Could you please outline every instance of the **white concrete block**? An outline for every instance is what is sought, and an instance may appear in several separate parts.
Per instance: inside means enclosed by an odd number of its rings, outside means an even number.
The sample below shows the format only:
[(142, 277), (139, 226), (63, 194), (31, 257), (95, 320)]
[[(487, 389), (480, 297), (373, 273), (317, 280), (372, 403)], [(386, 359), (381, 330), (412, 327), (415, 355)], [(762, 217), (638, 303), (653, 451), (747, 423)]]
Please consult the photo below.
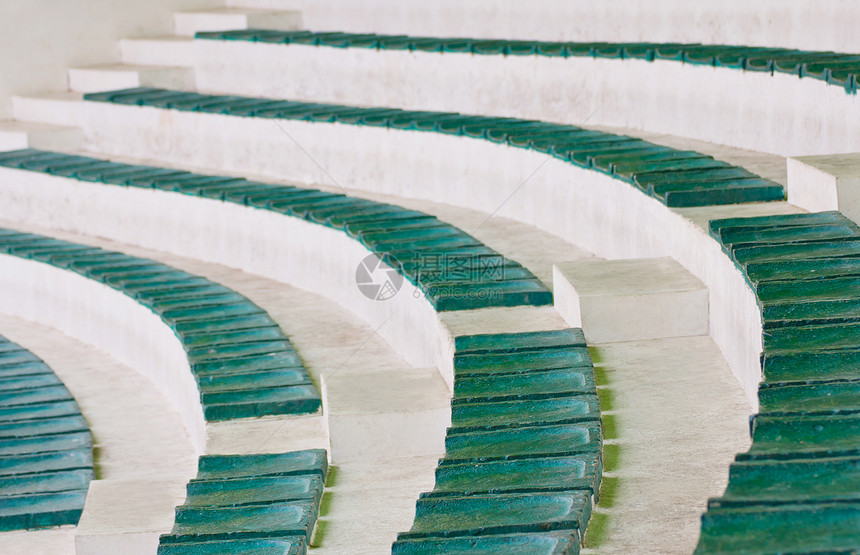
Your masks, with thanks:
[(194, 38), (179, 36), (167, 36), (165, 37), (130, 38), (120, 40), (120, 58), (123, 64), (140, 65), (153, 65), (189, 67), (193, 65)]
[(207, 435), (206, 454), (245, 454), (278, 453), (308, 449), (329, 449), (329, 442), (325, 428), (324, 417), (319, 414), (304, 416), (280, 416), (213, 422), (208, 422), (206, 431)]
[(173, 525), (175, 507), (184, 502), (186, 482), (177, 480), (162, 481), (148, 480), (95, 480), (91, 482), (85, 507), (77, 528), (75, 543), (77, 555), (102, 555), (108, 553), (121, 553), (125, 555), (150, 555), (156, 551), (160, 534), (169, 532)]
[(671, 258), (611, 260), (586, 260), (556, 264), (554, 271), (554, 289), (555, 307), (571, 326), (582, 327), (589, 342), (598, 343), (702, 335), (708, 334), (708, 290), (702, 283)]
[(860, 222), (860, 153), (847, 153), (842, 154), (789, 157), (787, 162), (788, 174), (787, 194), (789, 202), (812, 212), (833, 210), (837, 210), (855, 222)]
[(20, 96), (13, 97), (13, 115), (16, 120), (74, 127), (80, 126), (82, 120), (81, 115), (85, 105), (82, 101), (82, 94), (78, 92), (49, 93), (40, 95)]
[(28, 148), (33, 148), (51, 150), (74, 150), (80, 147), (83, 139), (83, 132), (78, 128), (40, 124), (9, 120), (0, 122), (0, 151), (14, 150)]
[(159, 87), (171, 89), (194, 89), (194, 79), (193, 70), (187, 67), (124, 65), (120, 64), (100, 66), (85, 68), (69, 68), (69, 86), (71, 90), (84, 93), (114, 90), (144, 86)]
[(252, 28), (286, 30), (293, 30), (301, 28), (302, 22), (301, 12), (295, 11), (284, 11), (227, 8), (211, 10), (175, 13), (174, 18), (175, 30), (178, 35), (191, 36), (200, 31), (217, 31)]
[(226, 0), (227, 7), (240, 8), (268, 9), (277, 10), (302, 10), (305, 4), (305, 0)]
[(364, 462), (395, 457), (407, 457), (444, 454), (445, 429), (450, 425), (450, 398), (447, 387), (435, 368), (409, 369), (363, 373), (335, 373), (324, 379), (322, 385), (323, 407), (331, 439), (333, 463), (356, 461)]

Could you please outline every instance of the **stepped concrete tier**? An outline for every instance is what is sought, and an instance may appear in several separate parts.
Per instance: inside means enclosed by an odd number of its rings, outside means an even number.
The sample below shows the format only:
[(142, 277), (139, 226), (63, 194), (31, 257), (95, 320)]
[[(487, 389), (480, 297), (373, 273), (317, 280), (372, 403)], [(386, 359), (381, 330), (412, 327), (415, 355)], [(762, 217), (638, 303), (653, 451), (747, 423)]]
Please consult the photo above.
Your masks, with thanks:
[[(441, 0), (431, 5), (419, 0), (319, 0), (305, 3), (302, 7), (305, 24), (309, 29), (432, 36), (471, 36), (483, 38), (505, 38), (572, 41), (634, 41), (727, 44), (775, 45), (809, 49), (844, 49), (855, 52), (860, 46), (851, 26), (858, 16), (857, 8), (850, 4), (837, 3), (814, 6), (800, 2), (787, 4), (778, 0), (766, 0), (752, 3), (735, 0), (721, 2), (705, 1), (692, 3), (681, 0), (664, 0), (657, 4), (643, 4), (635, 0), (622, 0), (606, 3), (583, 0), (538, 0), (525, 4), (512, 0), (473, 0), (466, 3), (453, 0)], [(236, 5), (243, 5), (288, 9), (297, 0), (231, 0)]]
[[(465, 232), (420, 212), (335, 193), (255, 182), (226, 176), (212, 176), (157, 167), (108, 162), (98, 159), (37, 150), (4, 152), (0, 157), (10, 167), (38, 171), (85, 181), (185, 193), (268, 210), (341, 230), (362, 243), (377, 258), (417, 286), (437, 310), (445, 311), (496, 306), (543, 305), (551, 303), (551, 294), (529, 271), (489, 249)], [(381, 301), (397, 293), (397, 283), (387, 283), (383, 289), (371, 290), (369, 282), (367, 293)]]
[[(75, 553), (76, 540), (80, 554), (100, 536), (94, 536), (94, 523), (109, 520), (119, 513), (132, 513), (139, 529), (151, 518), (140, 511), (145, 502), (152, 514), (167, 513), (182, 499), (184, 483), (194, 475), (197, 455), (179, 415), (152, 382), (115, 359), (54, 329), (18, 318), (4, 315), (0, 317), (0, 331), (43, 358), (72, 393), (86, 418), (95, 440), (95, 468), (97, 479), (90, 482), (82, 517), (77, 527), (67, 526), (37, 531), (0, 533), (0, 551), (7, 553)], [(93, 494), (112, 484), (145, 484), (129, 491), (127, 495), (113, 499), (111, 505), (99, 504)], [(164, 486), (173, 483), (180, 485), (171, 489)]]
[(69, 90), (84, 92), (92, 92), (114, 87), (119, 83), (123, 83), (127, 87), (152, 86), (169, 86), (180, 89), (192, 89), (194, 85), (194, 74), (190, 68), (170, 66), (144, 65), (113, 64), (87, 67), (71, 68), (69, 72)]
[(857, 263), (860, 252), (860, 227), (836, 211), (809, 214), (716, 220), (710, 223), (711, 232), (748, 282), (760, 305), (764, 324), (763, 381), (759, 389), (759, 412), (751, 422), (753, 445), (731, 465), (728, 487), (722, 496), (710, 500), (708, 511), (703, 517), (698, 553), (803, 551), (814, 552), (853, 550), (860, 546), (860, 489), (857, 474), (857, 415), (860, 411), (856, 389), (860, 386), (860, 280)]
[[(573, 242), (607, 258), (672, 257), (708, 287), (710, 298), (710, 333), (754, 403), (760, 374), (761, 323), (754, 297), (707, 232), (707, 221), (714, 217), (788, 213), (799, 209), (777, 202), (733, 206), (671, 209), (631, 184), (540, 151), (446, 133), (313, 121), (234, 116), (97, 102), (81, 102), (78, 94), (38, 98), (18, 99), (18, 116), (42, 120), (74, 122), (84, 127), (88, 147), (115, 155), (142, 155), (179, 163), (287, 177), (304, 182), (331, 182), (332, 176), (348, 176), (351, 189), (463, 206), (529, 224)], [(355, 308), (375, 326), (385, 321), (378, 303), (366, 303)], [(773, 192), (779, 186), (733, 165), (726, 172), (735, 172)], [(408, 358), (418, 366), (437, 366), (438, 357), (428, 351)], [(61, 213), (54, 217), (78, 219), (72, 226), (96, 226), (107, 225)], [(678, 187), (694, 187), (688, 197), (702, 203), (695, 179)], [(7, 218), (37, 207), (24, 200)], [(424, 345), (436, 344), (438, 334), (428, 329)], [(139, 219), (136, 208), (123, 211), (127, 222)], [(301, 286), (319, 291), (318, 279)], [(714, 188), (705, 188), (705, 198), (713, 198)], [(21, 187), (28, 179), (19, 175), (15, 180)], [(392, 344), (405, 344), (405, 338), (392, 338)], [(21, 198), (27, 198), (35, 192), (28, 187)], [(222, 248), (212, 256), (226, 256)], [(355, 252), (352, 267), (361, 259)], [(223, 203), (206, 204), (224, 209)], [(99, 214), (115, 213), (116, 207)], [(114, 234), (122, 231), (112, 224)]]
[[(733, 455), (731, 448), (744, 449), (748, 446), (748, 407), (738, 384), (733, 380), (708, 333), (708, 299), (701, 283), (669, 259), (591, 260), (556, 264), (554, 280), (556, 309), (571, 325), (583, 324), (595, 357), (604, 426), (604, 468), (607, 472), (600, 499), (606, 501), (595, 509), (594, 523), (586, 538), (586, 546), (592, 553), (690, 552), (695, 546), (699, 530), (698, 518), (705, 506), (702, 500), (725, 488), (725, 470)], [(671, 472), (659, 471), (671, 460)]]
[(41, 124), (34, 124), (10, 120), (8, 121), (0, 121), (0, 151), (30, 148), (37, 148), (67, 150), (73, 150), (79, 147), (83, 138), (80, 128), (64, 127)]
[[(389, 537), (388, 546), (396, 533), (408, 529), (415, 506), (414, 496), (420, 491), (427, 491), (433, 488), (432, 471), (437, 458), (431, 457), (402, 458), (400, 463), (377, 458), (375, 462), (345, 461), (338, 463), (338, 478), (332, 489), (332, 514), (322, 515), (321, 522), (324, 533), (318, 548), (321, 552), (340, 553), (355, 545), (356, 538), (361, 538), (365, 545), (378, 547), (377, 551), (371, 549), (367, 552), (376, 552), (387, 549), (384, 538)], [(139, 249), (127, 250), (131, 247), (122, 248), (138, 256), (157, 259), (176, 267), (219, 281), (248, 296), (255, 302), (268, 309), (274, 301), (285, 305), (283, 319), (278, 321), (291, 338), (295, 340), (307, 362), (309, 370), (313, 373), (317, 361), (330, 360), (331, 351), (322, 351), (317, 356), (307, 349), (293, 317), (295, 303), (293, 299), (281, 300), (282, 294), (274, 292), (267, 296), (252, 295), (252, 291), (263, 288), (255, 285), (249, 292), (246, 275), (241, 281), (228, 277), (224, 270), (206, 270), (206, 265)], [(547, 329), (548, 324), (564, 327), (558, 318), (548, 318), (544, 308), (531, 308), (528, 314), (520, 309), (505, 309), (505, 314), (498, 309), (445, 313), (443, 319), (451, 335), (472, 335), (476, 333), (513, 332), (530, 328), (537, 330)], [(494, 243), (518, 242), (530, 237), (541, 238), (536, 244), (551, 244), (558, 254), (563, 254), (569, 258), (579, 252), (557, 240), (553, 243), (550, 235), (542, 236), (524, 226), (508, 227), (508, 223), (501, 219), (504, 224), (495, 233)], [(724, 464), (721, 460), (740, 448), (733, 443), (725, 444), (708, 440), (694, 449), (699, 452), (715, 450), (714, 455), (705, 457), (715, 462), (712, 472), (719, 474), (723, 472)], [(446, 212), (440, 205), (433, 209), (439, 214), (469, 226), (479, 226), (487, 217), (464, 210), (447, 208)], [(717, 493), (718, 489), (709, 489), (697, 495), (698, 503), (693, 497), (684, 502), (687, 532), (696, 529), (695, 516), (702, 510), (704, 497)], [(302, 436), (294, 433), (291, 438), (265, 444), (274, 451), (315, 446), (309, 442), (315, 435)], [(237, 431), (233, 423), (224, 423), (216, 438), (210, 435), (209, 447), (216, 449), (229, 445), (229, 440), (236, 441)], [(79, 190), (88, 184), (78, 181), (28, 171), (24, 172), (15, 170), (16, 180), (30, 176), (73, 184)], [(272, 433), (260, 425), (259, 433), (250, 434), (247, 442), (242, 442), (243, 452), (254, 453), (259, 441), (263, 441)], [(384, 527), (384, 533), (375, 535), (367, 526), (367, 519), (362, 517), (362, 506), (378, 515), (378, 519), (370, 519)], [(648, 444), (653, 451), (659, 453), (669, 445), (677, 445), (677, 437), (671, 441)], [(366, 476), (371, 468), (385, 476), (385, 485), (370, 479)], [(84, 195), (90, 204), (93, 200), (92, 192), (115, 189), (109, 186), (100, 185)], [(321, 376), (320, 381), (325, 384), (337, 385), (344, 368), (331, 379)], [(349, 367), (358, 357), (367, 356), (363, 348), (359, 348), (357, 357), (353, 357), (346, 351), (341, 358), (350, 359)], [(170, 198), (177, 202), (185, 197), (197, 203), (205, 202), (205, 199), (173, 194)], [(717, 376), (726, 370), (724, 366), (709, 363), (708, 368), (714, 370)], [(610, 521), (625, 531), (621, 517), (611, 516)], [(338, 453), (337, 438), (332, 427), (332, 453)], [(721, 390), (708, 381), (712, 397), (718, 391), (723, 391), (722, 395), (731, 390)], [(505, 230), (517, 229), (520, 235), (515, 242)], [(413, 477), (416, 468), (426, 468), (429, 478), (428, 482), (423, 473)], [(356, 381), (348, 380), (340, 390), (344, 392), (348, 391)], [(388, 378), (374, 383), (380, 384), (389, 383), (396, 372), (391, 372)], [(331, 408), (335, 397), (324, 397), (324, 403)], [(491, 220), (481, 231), (491, 230), (497, 222)], [(341, 337), (362, 338), (361, 333), (352, 332)], [(735, 401), (743, 404), (742, 397), (735, 388)], [(247, 425), (243, 429), (246, 435), (257, 428)], [(116, 248), (102, 241), (94, 242), (105, 248)], [(44, 222), (62, 223), (53, 218), (41, 218)], [(653, 498), (655, 503), (667, 493), (663, 491)], [(31, 183), (27, 189), (32, 192), (40, 188)], [(711, 348), (709, 356), (719, 359), (719, 355)], [(642, 392), (651, 391), (651, 387), (642, 383)], [(68, 236), (72, 241), (83, 242), (81, 237)], [(432, 203), (409, 201), (422, 206), (428, 206)], [(545, 268), (538, 273), (549, 274), (552, 268)], [(695, 541), (695, 535), (687, 537), (687, 544)], [(668, 521), (667, 526), (676, 527), (676, 521)], [(416, 384), (424, 384), (423, 379), (411, 381)], [(406, 389), (396, 389), (402, 397)], [(136, 189), (130, 189), (122, 192), (126, 195)], [(339, 409), (335, 408), (329, 414), (334, 415)], [(94, 239), (87, 239), (88, 244), (93, 244)], [(255, 279), (263, 284), (268, 280)], [(689, 399), (690, 394), (678, 398)], [(447, 396), (442, 393), (443, 404)], [(443, 431), (443, 424), (436, 430)], [(531, 256), (537, 256), (537, 252), (531, 252)], [(633, 488), (640, 487), (632, 484), (628, 486)], [(327, 395), (326, 386), (322, 392)], [(356, 438), (355, 444), (362, 443)], [(600, 517), (605, 522), (608, 517)], [(730, 411), (725, 414), (737, 414)], [(742, 434), (735, 435), (742, 439)], [(397, 199), (386, 199), (390, 202)], [(540, 256), (548, 257), (549, 253)], [(398, 202), (406, 202), (405, 198)], [(409, 382), (403, 381), (404, 386)], [(679, 410), (672, 412), (683, 413)], [(401, 446), (407, 445), (402, 441)], [(31, 230), (38, 232), (38, 228)], [(655, 538), (662, 535), (655, 534)]]
[(142, 87), (116, 91), (86, 94), (84, 100), (134, 107), (138, 106), (187, 112), (236, 116), (260, 120), (270, 119), (295, 121), (329, 122), (377, 128), (432, 132), (487, 140), (493, 143), (536, 151), (584, 168), (594, 169), (631, 184), (646, 194), (674, 207), (718, 205), (743, 202), (783, 200), (783, 187), (740, 168), (694, 151), (682, 151), (636, 138), (539, 121), (450, 113), (307, 103), (247, 97), (223, 96)]
[[(450, 423), (450, 394), (437, 369), (412, 368), (395, 353), (376, 332), (351, 313), (322, 298), (274, 281), (221, 266), (94, 238), (58, 232), (63, 239), (152, 259), (229, 286), (265, 308), (298, 346), (313, 379), (339, 394), (322, 400), (331, 413), (312, 416), (282, 416), (208, 423), (207, 453), (211, 454), (242, 455), (325, 448), (336, 457), (324, 507), (319, 519), (315, 551), (322, 553), (343, 553), (355, 548), (358, 537), (369, 553), (388, 551), (398, 532), (409, 527), (418, 493), (432, 487), (435, 464), (444, 451), (444, 430)], [(136, 481), (133, 476), (93, 483), (84, 517), (87, 552), (153, 553), (160, 534), (168, 533), (174, 524), (173, 508), (184, 501), (186, 482), (197, 470), (193, 455), (185, 475), (157, 482), (147, 477)], [(377, 422), (399, 422), (396, 438), (380, 444), (372, 456), (359, 461), (352, 446), (377, 442), (380, 435), (373, 426), (349, 428), (349, 442), (340, 442), (342, 424), (328, 421), (328, 414), (352, 414), (354, 420), (373, 419)], [(550, 309), (540, 308), (538, 314), (518, 315), (534, 323), (565, 325)], [(505, 324), (501, 314), (470, 310), (489, 329)], [(351, 396), (344, 392), (364, 379), (368, 385)], [(473, 322), (454, 320), (459, 329), (479, 330)], [(45, 233), (44, 229), (28, 225), (27, 231)], [(426, 379), (432, 370), (436, 380)], [(508, 326), (523, 325), (518, 319)], [(79, 549), (83, 541), (78, 532)]]
[[(788, 156), (860, 151), (860, 140), (853, 131), (860, 123), (860, 103), (855, 96), (860, 69), (854, 53), (779, 48), (779, 42), (764, 47), (643, 42), (565, 42), (506, 40), (504, 35), (486, 39), (413, 36), (358, 33), (293, 31), (242, 30), (199, 34), (194, 48), (196, 88), (233, 94), (412, 109), (447, 111), (536, 119), (569, 124), (609, 125), (664, 133)], [(611, 41), (615, 32), (596, 40)]]
[(788, 159), (788, 180), (787, 193), (792, 203), (813, 212), (834, 210), (838, 211), (856, 223), (860, 223), (860, 153), (797, 157)]
[(0, 335), (0, 448), (0, 531), (45, 528), (77, 524), (81, 515), (90, 481), (94, 479), (93, 440), (90, 429), (76, 401), (61, 379), (44, 361), (28, 350)]
[(291, 30), (300, 28), (302, 23), (301, 12), (294, 10), (283, 11), (279, 10), (231, 7), (193, 11), (179, 12), (174, 15), (174, 23), (175, 31), (178, 35), (191, 36), (198, 32), (250, 28), (258, 28), (274, 30)]
[(671, 259), (664, 258), (655, 260), (580, 261), (556, 265), (554, 277), (555, 307), (570, 324), (585, 327), (588, 340), (597, 343), (671, 337), (705, 335), (708, 331), (708, 293), (703, 284)]
[[(146, 373), (162, 390), (181, 414), (196, 446), (201, 450), (205, 442), (205, 422), (271, 415), (313, 413), (320, 408), (320, 398), (290, 341), (265, 311), (240, 294), (205, 279), (150, 260), (5, 228), (0, 234), (4, 267), (5, 306), (11, 312), (53, 324), (67, 332), (98, 345)], [(38, 308), (46, 296), (55, 300), (51, 311)], [(99, 306), (114, 306), (114, 310), (99, 310)], [(123, 306), (127, 314), (118, 313), (116, 306)], [(20, 280), (21, 275), (31, 276), (31, 280)], [(157, 350), (151, 348), (155, 344), (164, 346)]]
[[(293, 283), (332, 298), (360, 313), (417, 366), (446, 368), (446, 383), (453, 382), (449, 352), (451, 341), (442, 314), (468, 309), (541, 306), (551, 304), (551, 293), (527, 268), (503, 256), (465, 232), (430, 215), (389, 204), (315, 190), (131, 164), (116, 163), (55, 153), (23, 152), (5, 154), (6, 162), (30, 160), (30, 171), (15, 173), (46, 178), (67, 192), (49, 193), (45, 200), (57, 200), (68, 193), (103, 216), (96, 218), (83, 217), (84, 211), (56, 213), (51, 219), (60, 226), (196, 256), (201, 256)], [(88, 187), (110, 205), (118, 200), (125, 207), (97, 208), (79, 188)], [(158, 188), (121, 186), (137, 177), (162, 184)], [(56, 162), (73, 172), (66, 177), (46, 171)], [(168, 214), (176, 215), (173, 224), (183, 229), (168, 230)], [(209, 233), (201, 235), (197, 228), (204, 220)], [(16, 198), (36, 209), (27, 199), (29, 191)], [(24, 217), (10, 206), (7, 217)], [(52, 201), (38, 205), (53, 212)], [(288, 266), (278, 263), (286, 256), (293, 262)], [(188, 237), (189, 241), (175, 242), (177, 234)], [(8, 183), (11, 188), (24, 184), (17, 179)], [(303, 241), (284, 241), (285, 237), (301, 237)], [(187, 218), (190, 213), (198, 214), (201, 220)], [(320, 276), (320, 265), (331, 269)], [(374, 269), (386, 279), (373, 278)], [(202, 214), (207, 208), (214, 211), (210, 217)], [(107, 228), (87, 228), (91, 223)], [(73, 221), (59, 221), (69, 215)]]
[(132, 38), (125, 38), (120, 41), (120, 62), (124, 65), (190, 67), (194, 66), (194, 48), (195, 42), (192, 36), (174, 36), (168, 35), (154, 37)]

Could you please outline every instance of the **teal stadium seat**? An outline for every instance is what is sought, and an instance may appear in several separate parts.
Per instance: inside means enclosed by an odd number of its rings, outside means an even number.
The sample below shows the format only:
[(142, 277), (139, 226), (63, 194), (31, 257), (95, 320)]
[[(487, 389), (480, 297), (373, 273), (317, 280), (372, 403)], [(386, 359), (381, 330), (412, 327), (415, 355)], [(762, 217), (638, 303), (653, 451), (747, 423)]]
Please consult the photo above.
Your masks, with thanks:
[(181, 341), (199, 389), (206, 421), (215, 421), (283, 414), (303, 414), (317, 412), (321, 405), (320, 397), (295, 349), (279, 327), (265, 311), (245, 297), (219, 284), (154, 261), (38, 235), (0, 229), (0, 252), (48, 264), (93, 279), (127, 295), (160, 316)]
[(22, 347), (0, 336), (0, 531), (28, 529), (77, 524), (83, 510), (90, 481), (94, 479), (93, 440), (89, 427), (72, 395), (46, 363)]

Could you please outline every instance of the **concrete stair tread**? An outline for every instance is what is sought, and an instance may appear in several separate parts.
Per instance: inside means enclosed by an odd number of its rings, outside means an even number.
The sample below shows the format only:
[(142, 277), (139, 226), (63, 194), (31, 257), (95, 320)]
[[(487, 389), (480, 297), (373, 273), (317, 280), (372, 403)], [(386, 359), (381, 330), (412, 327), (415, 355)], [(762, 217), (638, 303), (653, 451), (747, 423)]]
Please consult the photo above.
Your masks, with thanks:
[(189, 36), (175, 35), (168, 36), (157, 36), (137, 38), (126, 38), (120, 40), (120, 58), (123, 64), (147, 66), (151, 65), (160, 66), (178, 66), (190, 68), (194, 65), (194, 38)]
[(598, 343), (699, 335), (707, 334), (709, 327), (709, 294), (706, 286), (671, 258), (654, 259), (614, 260), (605, 261), (597, 260), (556, 264), (554, 278), (556, 308), (571, 325), (582, 326), (590, 342)]
[(233, 8), (227, 7), (194, 11), (178, 12), (174, 14), (175, 31), (180, 35), (193, 35), (199, 31), (214, 31), (241, 28), (256, 27), (287, 30), (298, 28), (301, 24), (301, 13), (297, 11), (247, 8)]
[(283, 10), (256, 8), (232, 7), (223, 7), (221, 8), (211, 8), (196, 10), (183, 11), (177, 13), (184, 15), (258, 15), (284, 13)]
[(128, 63), (118, 63), (116, 64), (111, 64), (88, 66), (73, 67), (68, 70), (73, 71), (92, 71), (115, 72), (141, 72), (180, 69), (175, 66), (161, 65), (127, 64)]
[(86, 92), (96, 92), (117, 87), (132, 87), (145, 85), (152, 86), (167, 86), (179, 89), (190, 89), (194, 87), (193, 72), (192, 68), (169, 65), (138, 65), (121, 63), (86, 67), (73, 67), (68, 70), (70, 90)]
[(75, 127), (14, 120), (1, 120), (0, 125), (0, 151), (27, 148), (41, 148), (59, 150), (73, 150), (79, 147), (82, 142), (82, 130)]

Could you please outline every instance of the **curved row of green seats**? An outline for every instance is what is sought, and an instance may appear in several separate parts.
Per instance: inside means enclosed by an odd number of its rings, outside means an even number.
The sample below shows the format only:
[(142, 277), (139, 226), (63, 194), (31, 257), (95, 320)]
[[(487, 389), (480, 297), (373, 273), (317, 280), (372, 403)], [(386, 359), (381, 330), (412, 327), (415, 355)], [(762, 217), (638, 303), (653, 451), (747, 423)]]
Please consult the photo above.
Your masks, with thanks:
[(452, 424), (446, 435), (446, 454), (438, 463), (434, 490), (420, 494), (412, 529), (399, 535), (393, 546), (394, 555), (409, 555), (473, 551), (548, 555), (578, 553), (582, 537), (591, 514), (592, 504), (597, 498), (602, 471), (602, 431), (593, 367), (581, 329), (569, 329), (556, 331), (465, 336), (455, 338), (455, 383), (452, 404)]
[(104, 284), (132, 298), (161, 317), (181, 341), (199, 389), (204, 415), (208, 422), (269, 415), (314, 413), (321, 407), (320, 397), (297, 353), (278, 325), (264, 310), (233, 290), (203, 278), (151, 260), (43, 236), (0, 228), (0, 253), (33, 260), (76, 273)]
[(28, 350), (0, 336), (0, 531), (38, 528), (63, 525), (76, 525), (82, 513), (90, 481), (94, 479), (93, 440), (89, 427), (72, 395), (48, 365)]
[(187, 484), (185, 503), (175, 509), (175, 523), (170, 533), (161, 535), (157, 555), (302, 555), (306, 553), (318, 515), (328, 468), (326, 451), (322, 450), (306, 450), (277, 454), (229, 455), (207, 455), (199, 458), (197, 477)]
[(738, 167), (697, 152), (678, 150), (636, 138), (541, 121), (385, 108), (371, 108), (233, 96), (222, 96), (149, 88), (136, 88), (83, 95), (85, 100), (247, 117), (289, 119), (362, 125), (458, 135), (535, 150), (581, 167), (598, 171), (631, 184), (644, 193), (669, 206), (678, 207), (784, 200), (783, 186)]
[(751, 422), (752, 444), (748, 452), (739, 454), (731, 467), (728, 486), (723, 496), (711, 500), (702, 521), (702, 534), (697, 553), (854, 552), (860, 548), (860, 227), (836, 211), (817, 213), (717, 220), (710, 222), (710, 231), (745, 276), (756, 295), (762, 313), (764, 350), (762, 354), (763, 381), (759, 390), (760, 411)]
[(350, 47), (433, 52), (448, 52), (487, 55), (534, 55), (552, 57), (582, 57), (655, 60), (675, 60), (687, 63), (771, 73), (777, 72), (818, 79), (842, 87), (850, 94), (857, 93), (857, 76), (860, 72), (860, 54), (734, 45), (705, 45), (697, 43), (645, 43), (569, 42), (431, 37), (330, 32), (253, 30), (198, 32), (195, 36), (199, 39), (245, 41), (279, 44), (297, 44), (346, 48)]
[(0, 166), (107, 184), (156, 189), (224, 200), (300, 218), (346, 232), (420, 288), (437, 311), (446, 311), (489, 307), (552, 304), (552, 294), (529, 270), (499, 254), (465, 232), (430, 215), (388, 204), (318, 190), (269, 184), (231, 177), (203, 175), (171, 169), (118, 163), (80, 156), (37, 150), (24, 150), (0, 153)]

